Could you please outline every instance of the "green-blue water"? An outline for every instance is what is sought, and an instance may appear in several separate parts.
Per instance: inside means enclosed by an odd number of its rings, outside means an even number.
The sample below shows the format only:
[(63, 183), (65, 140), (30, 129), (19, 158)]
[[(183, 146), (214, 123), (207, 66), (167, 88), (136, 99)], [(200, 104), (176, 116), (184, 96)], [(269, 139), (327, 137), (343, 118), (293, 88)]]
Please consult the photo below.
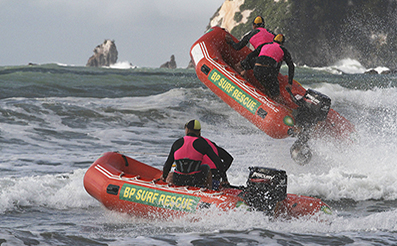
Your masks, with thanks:
[[(296, 78), (305, 88), (313, 88), (332, 98), (332, 107), (356, 126), (360, 141), (351, 146), (340, 146), (335, 143), (319, 140), (311, 142), (314, 153), (313, 161), (305, 166), (299, 166), (290, 159), (289, 148), (295, 139), (276, 140), (267, 136), (219, 99), (197, 79), (194, 70), (181, 69), (169, 70), (144, 68), (130, 69), (90, 68), (48, 64), (32, 66), (0, 67), (0, 171), (0, 245), (7, 245), (389, 245), (396, 244), (397, 206), (397, 165), (396, 137), (397, 101), (395, 96), (397, 75), (338, 74), (331, 68), (321, 70), (304, 67), (296, 68)], [(109, 211), (85, 192), (82, 182), (85, 170), (104, 152), (116, 150), (161, 169), (172, 142), (184, 134), (183, 125), (192, 118), (201, 120), (204, 135), (229, 151), (235, 159), (227, 175), (232, 184), (243, 185), (248, 175), (248, 166), (267, 166), (286, 170), (288, 175), (288, 193), (320, 197), (333, 207), (334, 213), (327, 223), (311, 220), (273, 221), (261, 213), (211, 213), (198, 220), (187, 218), (165, 221), (149, 221)]]

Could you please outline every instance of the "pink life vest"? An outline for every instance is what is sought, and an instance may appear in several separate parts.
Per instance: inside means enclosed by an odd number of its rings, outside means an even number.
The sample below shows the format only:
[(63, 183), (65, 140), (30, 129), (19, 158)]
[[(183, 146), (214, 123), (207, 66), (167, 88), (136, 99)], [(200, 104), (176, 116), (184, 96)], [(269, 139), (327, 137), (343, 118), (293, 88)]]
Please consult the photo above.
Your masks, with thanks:
[(250, 42), (254, 47), (255, 50), (259, 45), (260, 45), (264, 43), (268, 43), (273, 42), (274, 35), (267, 31), (265, 28), (259, 27), (258, 30), (260, 30), (258, 33), (251, 37)]
[(276, 62), (280, 62), (282, 61), (284, 57), (284, 53), (279, 44), (275, 42), (263, 46), (260, 52), (259, 56), (265, 56), (273, 58)]
[[(217, 169), (216, 165), (214, 163), (208, 156), (209, 155), (204, 155), (202, 163), (202, 165), (206, 164), (209, 165), (210, 169)], [(208, 143), (211, 147), (215, 153), (215, 154), (219, 156), (218, 149), (216, 147), (209, 139), (205, 138), (204, 138)]]
[(193, 142), (199, 137), (188, 136), (184, 136), (184, 143), (182, 147), (175, 151), (174, 156), (174, 160), (187, 159), (198, 161), (202, 161), (203, 159), (203, 154), (199, 152), (193, 147)]

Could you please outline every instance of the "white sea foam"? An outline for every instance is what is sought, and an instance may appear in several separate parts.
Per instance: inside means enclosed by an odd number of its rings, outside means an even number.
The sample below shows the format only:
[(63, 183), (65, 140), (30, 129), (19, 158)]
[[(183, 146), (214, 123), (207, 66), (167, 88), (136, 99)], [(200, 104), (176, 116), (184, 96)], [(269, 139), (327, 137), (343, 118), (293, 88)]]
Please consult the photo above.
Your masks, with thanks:
[(122, 61), (124, 62), (118, 62), (109, 66), (110, 68), (119, 69), (126, 69), (137, 68), (137, 66), (136, 66), (131, 63), (127, 61)]
[(391, 70), (389, 68), (381, 66), (379, 66), (375, 68), (366, 68), (357, 60), (349, 58), (347, 58), (336, 62), (335, 64), (329, 66), (323, 67), (314, 67), (313, 69), (317, 70), (331, 72), (329, 73), (336, 74), (343, 74), (341, 73), (350, 74), (362, 74), (371, 70), (375, 70), (379, 74), (385, 71)]
[[(264, 166), (286, 170), (288, 175), (288, 192), (321, 197), (332, 200), (347, 198), (360, 201), (370, 199), (381, 199), (392, 200), (397, 198), (397, 172), (395, 168), (397, 157), (395, 131), (397, 133), (395, 88), (378, 89), (363, 91), (347, 89), (337, 84), (320, 83), (316, 89), (328, 95), (341, 106), (350, 105), (346, 108), (335, 108), (356, 125), (360, 141), (350, 146), (344, 146), (324, 140), (310, 141), (314, 154), (312, 162), (305, 166), (296, 165), (289, 156), (289, 148), (295, 139), (291, 138), (276, 140), (269, 137), (224, 103), (216, 98), (204, 96), (209, 90), (201, 88), (190, 89), (178, 88), (156, 95), (137, 97), (113, 98), (77, 98), (73, 97), (34, 99), (10, 98), (1, 101), (1, 107), (5, 110), (25, 114), (24, 109), (16, 106), (23, 102), (40, 109), (35, 116), (41, 120), (23, 122), (23, 118), (19, 119), (19, 124), (8, 124), (4, 122), (0, 125), (2, 136), (7, 139), (21, 139), (25, 142), (16, 149), (11, 146), (3, 146), (3, 161), (0, 165), (2, 169), (20, 173), (19, 177), (1, 179), (2, 185), (0, 204), (6, 210), (11, 208), (15, 202), (27, 205), (32, 203), (60, 207), (69, 205), (68, 197), (72, 197), (76, 193), (83, 198), (83, 202), (72, 205), (85, 207), (89, 199), (84, 197), (85, 192), (81, 183), (83, 173), (72, 164), (83, 161), (88, 163), (92, 162), (103, 152), (116, 150), (123, 151), (142, 161), (160, 168), (173, 141), (178, 137), (183, 136), (183, 124), (192, 118), (200, 118), (210, 114), (212, 118), (202, 121), (202, 134), (228, 150), (236, 158), (228, 173), (230, 183), (243, 186), (248, 178), (248, 166)], [(66, 118), (48, 109), (49, 106), (62, 108), (62, 105), (74, 108), (78, 106), (98, 115), (100, 121), (87, 125), (87, 128), (75, 128), (62, 122)], [(44, 127), (58, 132), (71, 133), (83, 136), (79, 138), (58, 137), (52, 134), (38, 136), (36, 130)], [(149, 112), (158, 111), (160, 115), (167, 115), (159, 119), (142, 121), (136, 112)], [(60, 179), (58, 175), (42, 174), (47, 172), (62, 173), (74, 172), (67, 180)], [(85, 146), (96, 146), (95, 151), (85, 152)], [(189, 109), (189, 115), (179, 109), (182, 104)], [(32, 187), (23, 194), (19, 194), (25, 187)], [(38, 194), (39, 187), (44, 187), (41, 191), (45, 196)], [(69, 189), (63, 189), (60, 184), (67, 185)], [(102, 122), (103, 119), (114, 119), (109, 122)]]
[(78, 169), (71, 173), (67, 173), (54, 175), (32, 176), (15, 178), (11, 177), (0, 178), (0, 214), (5, 212), (14, 210), (18, 207), (23, 206), (30, 206), (47, 207), (59, 209), (74, 208), (86, 208), (90, 206), (99, 206), (97, 202), (84, 190), (82, 181), (85, 171), (86, 170)]
[[(274, 245), (284, 242), (295, 242), (306, 245), (325, 244), (343, 244), (366, 245), (373, 241), (390, 245), (395, 244), (397, 180), (396, 166), (397, 102), (393, 76), (330, 75), (323, 72), (313, 71), (313, 82), (309, 85), (332, 98), (332, 107), (356, 125), (359, 140), (349, 146), (328, 139), (310, 140), (314, 156), (311, 162), (304, 166), (296, 165), (289, 156), (289, 149), (295, 138), (272, 139), (227, 105), (191, 76), (138, 76), (120, 71), (123, 76), (118, 76), (116, 71), (102, 74), (103, 70), (83, 72), (64, 74), (70, 68), (64, 67), (54, 73), (52, 64), (49, 72), (5, 72), (3, 78), (10, 82), (3, 85), (4, 98), (0, 99), (0, 135), (2, 158), (0, 162), (0, 213), (4, 230), (0, 231), (0, 237), (7, 244), (61, 244), (72, 240), (74, 244), (90, 242), (114, 245), (151, 245), (220, 244), (224, 243)], [(286, 170), (288, 175), (288, 193), (322, 197), (333, 207), (334, 213), (326, 224), (314, 219), (303, 218), (298, 220), (271, 220), (263, 214), (238, 211), (219, 212), (210, 210), (206, 213), (168, 221), (153, 221), (109, 211), (87, 193), (83, 186), (83, 176), (89, 165), (104, 152), (118, 150), (138, 160), (158, 168), (162, 168), (173, 141), (184, 135), (183, 124), (193, 118), (200, 119), (202, 126), (202, 134), (228, 150), (236, 158), (227, 174), (232, 185), (245, 185), (250, 166), (262, 166)], [(346, 86), (350, 78), (370, 83), (369, 87), (352, 89), (356, 84)], [(117, 90), (108, 98), (94, 93), (85, 94), (89, 90)], [(320, 82), (329, 76), (333, 82)], [(30, 91), (39, 95), (35, 98), (30, 96)], [(310, 74), (310, 68), (303, 68), (305, 73)], [(152, 87), (159, 89), (151, 94)], [(125, 94), (125, 88), (132, 89)]]
[[(373, 68), (373, 70), (374, 70), (378, 72), (378, 74), (381, 74), (383, 72), (391, 70), (390, 69), (386, 67), (381, 66), (377, 66), (379, 67)], [(368, 69), (367, 71), (372, 70), (372, 69)]]

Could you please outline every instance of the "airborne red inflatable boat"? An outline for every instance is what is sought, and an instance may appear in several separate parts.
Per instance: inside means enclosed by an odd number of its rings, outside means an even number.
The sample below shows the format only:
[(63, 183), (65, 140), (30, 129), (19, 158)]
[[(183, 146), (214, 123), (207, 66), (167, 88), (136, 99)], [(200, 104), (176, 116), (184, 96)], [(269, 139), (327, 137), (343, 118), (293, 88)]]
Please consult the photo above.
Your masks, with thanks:
[[(276, 102), (263, 93), (263, 86), (254, 78), (252, 70), (247, 72), (244, 78), (235, 71), (235, 65), (246, 57), (251, 51), (247, 46), (238, 51), (233, 49), (231, 45), (227, 44), (225, 40), (226, 31), (219, 27), (213, 27), (194, 43), (191, 48), (190, 53), (198, 78), (212, 91), (232, 108), (242, 115), (272, 138), (285, 138), (291, 135), (296, 120), (291, 112), (299, 106), (292, 100), (291, 95), (284, 89), (288, 83), (288, 77), (279, 73), (280, 91), (284, 102)], [(322, 122), (322, 127), (318, 128), (316, 133), (329, 135), (337, 139), (342, 139), (350, 141), (354, 141), (351, 136), (355, 131), (354, 125), (331, 108), (326, 116), (326, 120)], [(294, 81), (292, 87), (292, 94), (300, 98), (305, 97), (307, 90), (300, 85), (297, 81)], [(238, 41), (234, 36), (234, 41)]]
[[(316, 198), (291, 194), (286, 194), (286, 181), (287, 177), (284, 171), (257, 167), (252, 169), (247, 187), (222, 188), (218, 191), (204, 189), (202, 188), (170, 185), (159, 180), (162, 174), (160, 170), (140, 162), (117, 152), (106, 152), (89, 167), (84, 177), (84, 187), (88, 193), (104, 205), (107, 209), (123, 212), (141, 217), (158, 218), (166, 218), (188, 214), (214, 207), (224, 211), (232, 209), (248, 209), (262, 210), (263, 206), (270, 206), (268, 200), (276, 199), (271, 210), (264, 211), (273, 216), (285, 218), (295, 218), (303, 216), (310, 216), (320, 214), (331, 214), (331, 210), (327, 204)], [(265, 193), (261, 192), (261, 187), (265, 188)]]

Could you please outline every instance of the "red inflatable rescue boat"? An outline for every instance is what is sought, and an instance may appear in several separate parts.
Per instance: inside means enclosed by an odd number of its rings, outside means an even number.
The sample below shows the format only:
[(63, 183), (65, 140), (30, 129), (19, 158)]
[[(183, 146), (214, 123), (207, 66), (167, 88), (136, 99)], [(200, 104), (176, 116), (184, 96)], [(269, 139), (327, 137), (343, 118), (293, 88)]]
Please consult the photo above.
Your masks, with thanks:
[[(226, 43), (225, 37), (228, 33), (223, 29), (219, 27), (213, 27), (192, 45), (190, 52), (191, 58), (195, 65), (195, 69), (198, 77), (207, 87), (231, 107), (251, 122), (268, 135), (273, 138), (281, 139), (292, 135), (296, 120), (291, 112), (298, 107), (285, 88), (288, 83), (288, 77), (281, 74), (278, 77), (280, 85), (280, 91), (284, 102), (276, 102), (266, 95), (263, 91), (263, 87), (254, 77), (252, 70), (246, 72), (246, 74), (243, 78), (235, 69), (235, 65), (246, 57), (251, 51), (247, 46), (238, 51), (233, 49), (232, 46)], [(341, 140), (355, 141), (352, 135), (355, 131), (354, 125), (331, 108), (326, 116), (326, 120), (321, 123), (323, 127), (318, 127), (315, 133), (321, 136), (325, 134)], [(294, 81), (292, 87), (292, 94), (300, 98), (304, 97), (307, 91), (300, 83)], [(233, 38), (236, 42), (238, 41), (234, 36)]]
[[(286, 175), (281, 171), (263, 168), (254, 168), (251, 172), (250, 178), (253, 186), (228, 188), (222, 188), (218, 191), (210, 190), (202, 188), (170, 185), (159, 180), (162, 175), (162, 171), (116, 152), (106, 152), (89, 167), (84, 177), (84, 186), (87, 192), (109, 209), (130, 214), (141, 217), (166, 219), (172, 216), (180, 216), (215, 207), (223, 211), (234, 209), (251, 209), (253, 204), (256, 210), (267, 203), (265, 199), (280, 198), (274, 204), (269, 214), (276, 217), (291, 218), (321, 214), (330, 214), (331, 210), (327, 204), (316, 198), (291, 194), (286, 194)], [(285, 192), (285, 196), (275, 196), (275, 192), (271, 194), (260, 193), (259, 187), (266, 187), (275, 180), (279, 180), (274, 191)], [(267, 175), (260, 170), (270, 171)], [(256, 194), (246, 195), (250, 192), (256, 192)], [(270, 173), (277, 174), (269, 178)], [(271, 191), (267, 188), (267, 193)]]

